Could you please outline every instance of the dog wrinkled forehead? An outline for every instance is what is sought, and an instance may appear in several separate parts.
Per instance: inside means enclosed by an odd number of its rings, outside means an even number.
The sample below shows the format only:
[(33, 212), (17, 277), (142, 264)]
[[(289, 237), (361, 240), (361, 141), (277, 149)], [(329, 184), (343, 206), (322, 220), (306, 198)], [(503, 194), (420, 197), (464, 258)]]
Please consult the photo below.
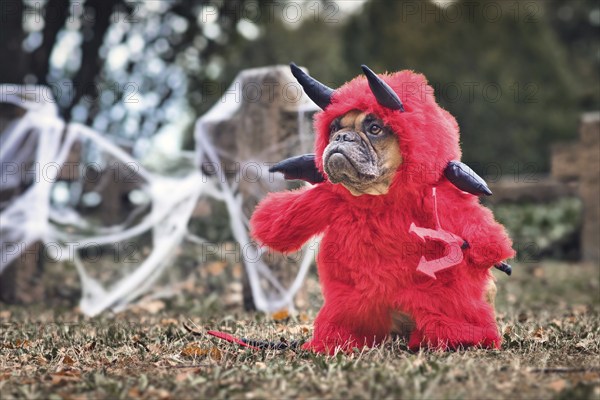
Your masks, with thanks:
[(428, 174), (429, 180), (433, 181), (437, 175), (441, 175), (449, 160), (460, 159), (459, 136), (458, 126), (453, 116), (439, 106), (435, 100), (433, 89), (428, 85), (425, 77), (421, 74), (406, 70), (391, 74), (377, 75), (363, 65), (363, 74), (334, 90), (318, 82), (293, 64), (292, 71), (307, 94), (323, 111), (318, 113), (315, 118), (315, 150), (317, 167), (322, 170), (322, 156), (329, 139), (330, 124), (335, 119), (353, 110), (358, 110), (376, 115), (398, 135), (405, 166), (401, 170), (405, 168), (416, 168)]
[(357, 130), (361, 129), (363, 124), (371, 121), (377, 118), (376, 116), (359, 110), (352, 110), (338, 117), (333, 119), (330, 125), (330, 133), (337, 130), (344, 129), (349, 129), (351, 128)]

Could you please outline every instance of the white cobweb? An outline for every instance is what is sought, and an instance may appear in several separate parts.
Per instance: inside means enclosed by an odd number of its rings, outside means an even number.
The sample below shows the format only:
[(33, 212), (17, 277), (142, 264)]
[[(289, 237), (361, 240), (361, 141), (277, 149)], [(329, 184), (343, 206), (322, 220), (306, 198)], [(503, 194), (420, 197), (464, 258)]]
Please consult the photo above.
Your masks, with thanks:
[[(203, 240), (189, 233), (187, 227), (198, 200), (204, 195), (225, 203), (228, 213), (233, 236), (244, 250), (240, 253), (248, 277), (255, 306), (259, 311), (271, 312), (284, 308), (293, 309), (295, 295), (300, 288), (317, 250), (317, 238), (305, 246), (298, 274), (289, 287), (285, 287), (272, 272), (261, 256), (265, 250), (252, 242), (248, 233), (248, 216), (244, 214), (241, 195), (233, 184), (229, 183), (219, 168), (214, 176), (206, 176), (199, 167), (204, 160), (219, 163), (217, 151), (204, 131), (209, 124), (230, 118), (239, 108), (238, 102), (220, 102), (196, 122), (195, 131), (197, 155), (196, 168), (183, 177), (169, 177), (150, 172), (135, 159), (95, 130), (78, 123), (64, 124), (52, 103), (41, 104), (15, 94), (15, 85), (0, 85), (0, 102), (11, 103), (28, 111), (23, 116), (3, 131), (0, 152), (0, 162), (3, 167), (0, 191), (8, 191), (22, 185), (24, 177), (29, 180), (27, 189), (10, 201), (0, 214), (0, 274), (32, 245), (39, 241), (54, 248), (59, 260), (72, 261), (80, 276), (82, 291), (80, 309), (85, 315), (93, 316), (107, 310), (119, 311), (148, 291), (174, 259), (177, 250), (186, 239), (193, 244), (200, 244)], [(90, 144), (127, 166), (135, 166), (136, 173), (145, 181), (141, 188), (150, 200), (151, 210), (134, 222), (104, 227), (95, 225), (73, 207), (55, 205), (52, 201), (52, 188), (73, 147), (76, 142)], [(135, 240), (140, 235), (149, 232), (152, 236), (152, 246), (148, 256), (135, 268), (110, 285), (103, 284), (82, 261), (80, 252), (88, 248)], [(25, 172), (25, 165), (36, 166)], [(28, 92), (21, 87), (17, 92)], [(85, 150), (91, 146), (80, 146)]]

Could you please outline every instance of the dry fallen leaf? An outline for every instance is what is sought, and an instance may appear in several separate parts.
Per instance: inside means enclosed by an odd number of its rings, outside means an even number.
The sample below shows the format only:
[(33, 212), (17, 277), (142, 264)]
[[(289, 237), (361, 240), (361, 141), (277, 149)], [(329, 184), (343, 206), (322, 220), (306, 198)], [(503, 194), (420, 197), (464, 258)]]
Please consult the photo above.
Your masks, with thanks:
[(539, 343), (543, 343), (547, 341), (548, 340), (548, 336), (545, 331), (542, 327), (538, 327), (533, 333), (533, 335), (534, 341), (535, 341)]
[(600, 377), (600, 373), (598, 372), (585, 372), (578, 376), (581, 382), (596, 382)]
[(151, 391), (148, 391), (148, 396), (152, 398), (165, 399), (169, 399), (170, 397), (170, 392), (164, 389), (155, 389)]
[(28, 340), (24, 340), (18, 339), (16, 340), (15, 341), (15, 347), (18, 348), (26, 348), (31, 346), (31, 342)]
[(129, 399), (130, 398), (140, 398), (142, 394), (138, 388), (136, 387), (134, 387), (129, 390), (127, 395)]
[(196, 344), (195, 343), (191, 343), (187, 345), (186, 345), (181, 352), (181, 355), (188, 357), (199, 357), (207, 355), (209, 351), (206, 349), (200, 347)]
[(155, 314), (164, 309), (166, 305), (163, 301), (159, 300), (154, 300), (152, 301), (148, 301), (137, 304), (136, 307), (137, 308), (141, 310), (145, 311), (151, 314)]
[(89, 351), (91, 351), (95, 349), (96, 345), (96, 341), (91, 341), (93, 342), (88, 342), (88, 343), (84, 345), (84, 350)]
[(306, 313), (302, 312), (298, 317), (299, 321), (303, 322), (305, 323), (310, 321), (310, 319)]
[(276, 312), (271, 315), (272, 319), (276, 321), (281, 321), (285, 320), (289, 318), (289, 313), (287, 309), (283, 309)]
[(497, 382), (495, 383), (495, 387), (499, 390), (504, 391), (508, 390), (512, 388), (514, 384), (513, 383), (509, 381), (504, 381), (506, 382)]
[(561, 320), (557, 319), (553, 319), (549, 322), (559, 328), (562, 328), (562, 324), (563, 324)]
[(575, 347), (581, 349), (586, 349), (591, 345), (593, 344), (593, 340), (587, 339), (583, 339), (576, 344)]
[(209, 354), (211, 358), (217, 361), (220, 361), (222, 357), (222, 353), (221, 352), (218, 348), (214, 347), (213, 346), (210, 350)]
[(232, 282), (227, 285), (226, 289), (226, 293), (224, 299), (224, 305), (231, 306), (242, 305), (243, 301), (243, 285), (239, 282)]
[(178, 323), (178, 321), (176, 319), (172, 318), (165, 318), (160, 320), (160, 324), (163, 326), (173, 325), (177, 325)]
[(192, 375), (188, 372), (183, 372), (178, 374), (175, 377), (175, 382), (179, 383), (184, 382)]
[(306, 325), (296, 325), (292, 326), (282, 325), (278, 325), (277, 328), (277, 332), (280, 333), (288, 335), (297, 336), (305, 335), (309, 333), (310, 333), (311, 327), (312, 326)]
[(581, 315), (586, 314), (588, 310), (588, 306), (584, 304), (576, 304), (572, 306), (573, 313), (576, 315)]
[(51, 381), (52, 385), (61, 385), (69, 382), (73, 382), (81, 380), (80, 372), (76, 370), (68, 369), (64, 370), (58, 371), (55, 373), (50, 375), (51, 377)]
[(237, 279), (241, 279), (243, 275), (243, 266), (239, 263), (237, 263), (233, 266), (232, 271), (233, 278)]
[(544, 269), (540, 267), (536, 267), (535, 269), (534, 267), (533, 273), (534, 277), (539, 278), (543, 278), (545, 274), (545, 273)]
[(206, 268), (211, 275), (216, 276), (222, 274), (225, 269), (226, 265), (226, 263), (221, 261), (216, 261), (208, 264)]
[(48, 364), (48, 362), (45, 357), (41, 356), (42, 355), (38, 355), (34, 357), (35, 362), (40, 365), (44, 365)]
[(66, 365), (73, 365), (75, 362), (70, 356), (66, 355), (63, 358), (62, 363)]
[(181, 355), (188, 357), (199, 357), (208, 356), (212, 359), (218, 361), (222, 359), (222, 354), (220, 350), (216, 347), (211, 347), (210, 349), (199, 347), (196, 343), (187, 344), (181, 352)]
[(159, 344), (155, 343), (148, 345), (148, 349), (149, 349), (151, 353), (159, 354), (160, 353), (163, 351), (163, 346)]
[(565, 389), (566, 385), (566, 380), (562, 379), (558, 379), (558, 380), (553, 381), (550, 383), (548, 385), (549, 388), (556, 392), (560, 392)]
[(203, 371), (199, 368), (190, 368), (180, 373), (175, 376), (175, 381), (178, 382), (183, 382), (187, 380), (191, 377)]

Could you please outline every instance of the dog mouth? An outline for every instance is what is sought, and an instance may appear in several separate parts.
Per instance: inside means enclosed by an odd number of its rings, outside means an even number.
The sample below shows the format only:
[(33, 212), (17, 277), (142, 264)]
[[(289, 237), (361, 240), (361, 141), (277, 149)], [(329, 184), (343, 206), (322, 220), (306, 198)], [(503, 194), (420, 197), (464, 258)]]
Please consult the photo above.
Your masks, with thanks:
[(324, 160), (324, 169), (332, 183), (343, 183), (364, 184), (377, 178), (376, 176), (364, 173), (361, 168), (353, 157), (337, 147), (328, 152)]
[(330, 150), (327, 155), (325, 159), (325, 164), (328, 165), (331, 163), (338, 164), (349, 164), (353, 169), (357, 170), (357, 169), (353, 162), (352, 158), (348, 155), (342, 150), (338, 148)]
[(326, 161), (326, 171), (333, 183), (346, 182), (353, 182), (352, 175), (358, 175), (358, 170), (352, 162), (350, 158), (340, 151), (336, 151), (329, 155)]

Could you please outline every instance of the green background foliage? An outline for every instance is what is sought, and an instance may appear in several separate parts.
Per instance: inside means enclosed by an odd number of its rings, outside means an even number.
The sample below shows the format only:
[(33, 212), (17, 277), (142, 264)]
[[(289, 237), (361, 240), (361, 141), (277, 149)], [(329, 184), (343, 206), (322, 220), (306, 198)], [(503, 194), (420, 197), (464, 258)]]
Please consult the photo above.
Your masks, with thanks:
[[(10, 0), (5, 8), (6, 23), (1, 24), (0, 54), (13, 62), (0, 64), (0, 82), (52, 85), (63, 117), (83, 122), (130, 143), (138, 157), (150, 151), (151, 137), (174, 124), (180, 132), (182, 121), (188, 126), (183, 144), (193, 147), (192, 122), (215, 103), (241, 69), (294, 62), (306, 66), (315, 77), (335, 88), (360, 73), (360, 64), (368, 64), (377, 72), (411, 69), (425, 74), (434, 87), (440, 103), (456, 117), (461, 127), (464, 161), (474, 165), (477, 172), (485, 172), (485, 164), (494, 163), (506, 169), (517, 164), (533, 163), (537, 172), (549, 171), (549, 144), (576, 137), (580, 112), (600, 109), (600, 82), (597, 71), (600, 67), (600, 9), (594, 0), (542, 0), (518, 1), (474, 0), (435, 1), (399, 0), (356, 1), (297, 1), (203, 0), (138, 3), (126, 0), (89, 0), (78, 9), (65, 0), (50, 0), (41, 6), (36, 3)], [(140, 104), (127, 104), (133, 89)], [(70, 95), (59, 88), (74, 87)]]
[(361, 64), (365, 63), (378, 72), (412, 69), (425, 75), (433, 87), (440, 104), (454, 115), (460, 124), (464, 161), (473, 165), (476, 172), (485, 172), (485, 166), (491, 163), (499, 164), (505, 171), (519, 164), (532, 163), (537, 173), (549, 170), (549, 144), (576, 138), (579, 112), (600, 108), (600, 83), (594, 69), (600, 65), (598, 58), (598, 29), (590, 21), (595, 5), (590, 1), (567, 1), (499, 2), (491, 0), (457, 1), (445, 11), (428, 2), (392, 0), (366, 2), (362, 11), (336, 24), (311, 19), (295, 30), (290, 30), (283, 21), (266, 27), (266, 34), (254, 44), (248, 44), (238, 53), (240, 61), (245, 60), (251, 65), (286, 63), (293, 60), (307, 67), (313, 75), (323, 82), (335, 87), (359, 74)]

